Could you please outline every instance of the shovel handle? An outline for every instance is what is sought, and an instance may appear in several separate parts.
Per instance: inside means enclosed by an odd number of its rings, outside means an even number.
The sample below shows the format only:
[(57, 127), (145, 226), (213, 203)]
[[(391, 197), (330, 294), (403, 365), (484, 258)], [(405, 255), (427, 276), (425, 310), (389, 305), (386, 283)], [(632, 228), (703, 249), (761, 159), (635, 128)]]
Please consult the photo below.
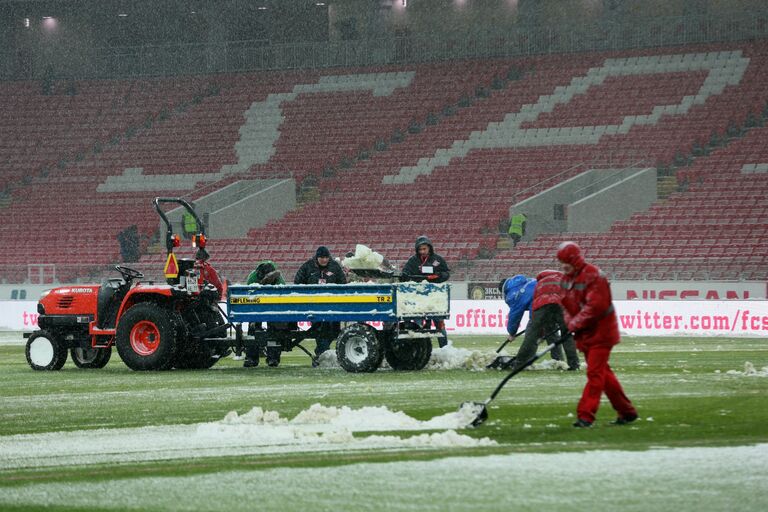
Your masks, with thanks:
[(495, 352), (498, 354), (509, 342), (515, 339), (521, 335), (525, 333), (525, 329), (523, 329), (515, 334), (511, 337), (509, 337), (497, 348)]
[(487, 400), (486, 405), (495, 398), (507, 382), (513, 377), (536, 362), (540, 358), (548, 353), (557, 346), (565, 342), (571, 334), (566, 332), (566, 335), (555, 341), (533, 356), (521, 366), (516, 366), (499, 384)]

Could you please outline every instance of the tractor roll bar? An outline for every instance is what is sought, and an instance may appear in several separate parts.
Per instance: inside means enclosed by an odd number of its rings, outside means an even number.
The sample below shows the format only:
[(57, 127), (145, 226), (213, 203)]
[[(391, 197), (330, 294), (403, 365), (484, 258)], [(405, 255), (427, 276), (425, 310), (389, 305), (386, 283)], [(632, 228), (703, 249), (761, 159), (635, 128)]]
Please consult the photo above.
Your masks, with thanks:
[(177, 204), (181, 206), (194, 217), (199, 230), (200, 234), (205, 235), (205, 227), (202, 221), (193, 208), (186, 200), (178, 198), (158, 197), (153, 200), (153, 205), (158, 214), (166, 225), (166, 244), (168, 252), (172, 252), (173, 246), (173, 227), (165, 212), (160, 206), (160, 203), (170, 203)]

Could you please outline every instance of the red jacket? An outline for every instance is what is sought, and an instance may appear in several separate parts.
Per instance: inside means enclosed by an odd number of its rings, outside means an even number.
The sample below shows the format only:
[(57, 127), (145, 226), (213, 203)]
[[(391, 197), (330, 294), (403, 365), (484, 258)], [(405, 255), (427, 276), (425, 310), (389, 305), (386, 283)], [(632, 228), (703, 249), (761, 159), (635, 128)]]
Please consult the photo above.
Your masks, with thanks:
[(197, 260), (197, 265), (200, 271), (200, 274), (204, 281), (206, 281), (214, 286), (219, 293), (219, 299), (223, 298), (225, 291), (224, 286), (215, 268), (206, 261), (201, 260)]
[(565, 320), (569, 330), (575, 333), (575, 338), (578, 349), (600, 346), (613, 346), (619, 342), (619, 332), (616, 314), (613, 307), (609, 282), (599, 269), (593, 265), (585, 263), (571, 274), (564, 277), (563, 285), (565, 292), (562, 302)]
[(562, 282), (565, 276), (561, 272), (553, 270), (544, 270), (536, 276), (536, 285), (531, 309), (534, 311), (548, 304), (561, 304), (562, 298), (564, 294), (564, 289), (562, 286)]

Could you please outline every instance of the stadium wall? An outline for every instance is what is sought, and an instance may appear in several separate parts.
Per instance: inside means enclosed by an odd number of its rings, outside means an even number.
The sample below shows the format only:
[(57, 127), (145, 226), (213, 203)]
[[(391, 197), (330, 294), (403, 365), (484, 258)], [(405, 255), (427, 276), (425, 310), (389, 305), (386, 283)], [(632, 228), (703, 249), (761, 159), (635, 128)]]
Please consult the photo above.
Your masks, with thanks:
[[(279, 218), (296, 207), (296, 187), (294, 179), (266, 179), (262, 180), (240, 180), (193, 201), (195, 210), (206, 224), (206, 231), (209, 237), (216, 239), (245, 237), (250, 229), (263, 226), (270, 220)], [(177, 208), (168, 212), (167, 216), (174, 226), (181, 226), (183, 208)], [(166, 226), (160, 222), (160, 232), (165, 233)]]
[(635, 172), (627, 177), (570, 204), (567, 209), (567, 232), (601, 232), (609, 230), (612, 224), (616, 221), (630, 218), (633, 213), (646, 210), (657, 200), (656, 169), (645, 169)]
[[(748, 301), (614, 301), (621, 332), (626, 335), (649, 336), (667, 336), (674, 335), (740, 337), (768, 337), (768, 300)], [(490, 301), (451, 300), (451, 317), (446, 322), (447, 332), (458, 335), (473, 334), (506, 335), (507, 307), (502, 300)], [(32, 301), (0, 301), (0, 330), (11, 331), (31, 331), (37, 328), (36, 302)], [(524, 328), (527, 321), (526, 313), (520, 327)]]
[[(511, 206), (509, 212), (510, 217), (517, 212), (525, 213), (528, 219), (525, 240), (531, 240), (543, 233), (598, 231), (607, 230), (614, 221), (627, 218), (634, 212), (647, 209), (657, 198), (655, 169), (591, 169)], [(558, 215), (559, 209), (564, 215)]]

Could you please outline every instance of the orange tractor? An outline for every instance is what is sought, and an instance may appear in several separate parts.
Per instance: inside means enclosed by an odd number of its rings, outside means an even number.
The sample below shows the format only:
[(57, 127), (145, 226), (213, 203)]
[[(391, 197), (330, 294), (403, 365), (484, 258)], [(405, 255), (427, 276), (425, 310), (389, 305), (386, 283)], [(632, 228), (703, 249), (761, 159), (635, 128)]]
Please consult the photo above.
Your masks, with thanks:
[[(141, 280), (145, 276), (137, 270), (119, 265), (115, 267), (122, 277), (105, 279), (101, 284), (60, 287), (44, 292), (38, 304), (38, 331), (23, 334), (27, 339), (25, 352), (28, 363), (34, 370), (60, 370), (69, 355), (78, 368), (102, 368), (108, 363), (114, 346), (124, 363), (133, 370), (196, 369), (209, 368), (229, 353), (228, 344), (213, 342), (226, 337), (227, 325), (218, 306), (223, 291), (221, 281), (215, 269), (209, 264), (204, 225), (188, 201), (176, 198), (155, 198), (153, 206), (167, 227), (165, 239), (168, 256), (165, 273), (167, 280), (164, 284)], [(162, 204), (177, 204), (194, 216), (199, 230), (192, 237), (192, 243), (197, 249), (194, 259), (177, 259), (172, 250), (180, 245), (180, 237), (174, 234), (171, 222), (162, 208)]]

